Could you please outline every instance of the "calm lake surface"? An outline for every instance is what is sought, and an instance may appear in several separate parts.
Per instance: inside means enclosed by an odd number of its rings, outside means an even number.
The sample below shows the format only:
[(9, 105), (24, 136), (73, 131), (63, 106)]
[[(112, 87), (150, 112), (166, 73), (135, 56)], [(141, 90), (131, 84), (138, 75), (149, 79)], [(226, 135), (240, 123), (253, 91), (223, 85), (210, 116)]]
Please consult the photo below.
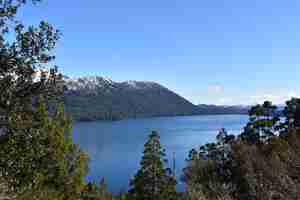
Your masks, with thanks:
[[(89, 170), (88, 180), (99, 182), (101, 178), (105, 178), (110, 191), (116, 193), (122, 191), (127, 191), (129, 184), (129, 180), (132, 178), (139, 167), (139, 163), (142, 156), (143, 146), (151, 130), (155, 130), (159, 132), (161, 138), (161, 142), (166, 151), (169, 162), (167, 165), (171, 167), (172, 163), (173, 153), (175, 153), (176, 165), (176, 174), (179, 179), (190, 149), (196, 148), (205, 143), (214, 141), (219, 129), (225, 127), (230, 134), (239, 134), (248, 121), (248, 116), (244, 115), (205, 115), (203, 116), (173, 117), (165, 117), (141, 119), (133, 119), (111, 122), (98, 121), (94, 122), (80, 122), (75, 124), (73, 128), (73, 135), (74, 141), (80, 145), (90, 156)], [(178, 187), (183, 189), (183, 184), (179, 182)]]

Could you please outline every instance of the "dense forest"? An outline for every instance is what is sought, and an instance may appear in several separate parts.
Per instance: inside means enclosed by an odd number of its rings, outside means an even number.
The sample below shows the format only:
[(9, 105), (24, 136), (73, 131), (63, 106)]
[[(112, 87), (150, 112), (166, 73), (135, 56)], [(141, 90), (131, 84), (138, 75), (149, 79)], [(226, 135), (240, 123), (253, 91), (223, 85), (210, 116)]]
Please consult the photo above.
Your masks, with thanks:
[(156, 117), (167, 116), (205, 115), (216, 114), (247, 114), (248, 107), (234, 106), (199, 105), (195, 105), (179, 95), (163, 86), (155, 82), (135, 81), (116, 82), (99, 76), (94, 76), (90, 77), (82, 77), (75, 79), (65, 78), (65, 84), (64, 101), (67, 112), (71, 115), (74, 120), (82, 121), (105, 120), (117, 120), (127, 118)]
[(140, 82), (136, 81), (120, 82), (115, 82), (98, 76), (96, 77), (85, 77), (70, 81), (66, 81), (66, 90), (64, 94), (64, 100), (67, 110), (72, 116), (74, 120), (86, 121), (99, 120), (117, 120), (127, 118), (138, 118), (145, 117), (166, 116), (191, 115), (197, 114), (197, 107), (182, 97), (162, 86), (156, 83), (150, 82)]
[[(63, 103), (63, 95), (64, 91), (62, 75), (58, 73), (57, 66), (50, 67), (51, 61), (55, 58), (51, 53), (61, 35), (54, 27), (46, 22), (41, 22), (38, 27), (26, 27), (16, 18), (16, 14), (25, 3), (30, 3), (23, 0), (5, 0), (0, 2), (0, 65), (0, 108), (1, 112), (0, 133), (0, 199), (33, 200), (37, 199), (46, 200), (111, 200), (115, 199), (132, 200), (287, 200), (300, 200), (300, 99), (294, 98), (287, 102), (282, 115), (277, 113), (277, 107), (267, 101), (262, 104), (252, 107), (249, 112), (249, 121), (240, 135), (236, 136), (229, 134), (225, 129), (221, 129), (214, 143), (205, 144), (198, 149), (192, 149), (186, 159), (187, 166), (183, 171), (182, 179), (186, 184), (186, 192), (176, 192), (176, 186), (177, 182), (171, 169), (167, 168), (165, 164), (165, 151), (160, 143), (160, 138), (158, 132), (152, 132), (144, 146), (144, 150), (139, 169), (130, 183), (130, 191), (114, 196), (107, 191), (105, 180), (99, 180), (99, 184), (86, 182), (84, 178), (88, 171), (88, 156), (78, 146), (73, 143), (71, 135), (72, 121), (65, 111)], [(42, 66), (47, 66), (50, 70), (41, 70)], [(40, 0), (33, 0), (37, 4)]]

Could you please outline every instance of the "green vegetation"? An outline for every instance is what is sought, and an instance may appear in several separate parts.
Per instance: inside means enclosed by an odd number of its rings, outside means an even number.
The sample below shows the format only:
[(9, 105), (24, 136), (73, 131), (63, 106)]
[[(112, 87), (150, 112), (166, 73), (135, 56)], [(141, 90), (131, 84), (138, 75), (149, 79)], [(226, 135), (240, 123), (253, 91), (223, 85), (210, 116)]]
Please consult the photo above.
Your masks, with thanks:
[(81, 198), (79, 199), (86, 200), (112, 200), (114, 199), (111, 193), (108, 192), (106, 183), (105, 182), (103, 178), (98, 186), (96, 183), (88, 183), (83, 189), (81, 194)]
[(145, 145), (140, 168), (130, 184), (131, 188), (128, 193), (114, 197), (108, 192), (104, 179), (98, 184), (85, 182), (84, 178), (87, 172), (87, 165), (88, 157), (79, 147), (72, 142), (71, 131), (72, 123), (65, 111), (62, 102), (63, 88), (62, 77), (54, 66), (45, 71), (40, 69), (44, 66), (49, 66), (54, 57), (51, 52), (60, 36), (59, 32), (46, 22), (41, 22), (38, 27), (26, 27), (16, 20), (17, 11), (27, 1), (23, 0), (5, 0), (0, 2), (0, 66), (0, 113), (0, 199), (31, 200), (111, 200), (115, 199), (126, 200), (220, 200), (300, 200), (300, 99), (290, 99), (281, 115), (270, 101), (256, 106), (249, 111), (250, 119), (243, 132), (236, 137), (227, 133), (226, 129), (221, 129), (214, 143), (205, 144), (198, 149), (191, 150), (187, 160), (187, 167), (184, 169), (182, 179), (187, 185), (186, 191), (182, 193), (177, 193), (175, 176), (165, 165), (165, 154), (160, 142), (159, 135), (155, 132), (151, 133)]
[(182, 97), (166, 88), (156, 83), (150, 82), (140, 82), (136, 81), (126, 82), (115, 82), (99, 77), (85, 77), (71, 81), (66, 81), (66, 88), (69, 88), (65, 91), (64, 100), (67, 110), (72, 116), (74, 120), (84, 121), (103, 120), (117, 120), (127, 118), (155, 117), (158, 116), (174, 116), (218, 114), (247, 114), (248, 108), (233, 106), (225, 107), (227, 106), (201, 105), (194, 105)]
[(159, 136), (156, 132), (152, 132), (149, 137), (149, 139), (146, 143), (144, 147), (144, 155), (141, 162), (141, 169), (137, 173), (134, 178), (131, 182), (131, 188), (129, 192), (129, 199), (136, 200), (150, 200), (154, 199), (159, 200), (172, 200), (176, 199), (176, 180), (172, 173), (171, 169), (164, 167), (164, 162), (167, 162), (165, 158), (165, 151), (162, 147), (159, 140)]
[[(0, 177), (2, 190), (12, 199), (76, 199), (80, 194), (85, 183), (83, 179), (87, 171), (87, 156), (80, 150), (78, 146), (72, 143), (71, 132), (71, 121), (64, 111), (60, 98), (63, 93), (62, 77), (57, 71), (56, 67), (51, 67), (47, 70), (40, 67), (48, 66), (54, 58), (51, 52), (60, 36), (59, 32), (46, 22), (41, 22), (38, 27), (31, 26), (27, 28), (16, 19), (17, 12), (26, 1), (20, 0), (6, 0), (0, 2), (0, 50), (1, 54), (0, 85), (1, 94), (0, 101), (1, 118), (0, 153)], [(14, 40), (9, 36), (15, 35)]]
[[(75, 120), (87, 121), (98, 120), (117, 120), (127, 118), (154, 117), (157, 116), (168, 116), (189, 115), (196, 114), (197, 107), (183, 98), (164, 87), (158, 84), (150, 82), (134, 82), (134, 86), (125, 82), (120, 83), (116, 82), (111, 82), (107, 83), (100, 77), (95, 77), (95, 83), (91, 83), (87, 80), (83, 79), (76, 81), (80, 83), (84, 86), (79, 87), (75, 90), (68, 90), (65, 92), (64, 101), (68, 112), (72, 115)], [(67, 88), (69, 83), (67, 81)]]
[(188, 199), (199, 199), (199, 195), (204, 199), (247, 199), (251, 200), (278, 199), (288, 199), (295, 200), (300, 198), (300, 184), (299, 180), (300, 176), (300, 146), (299, 105), (299, 99), (293, 99), (287, 103), (284, 112), (284, 121), (280, 120), (275, 106), (272, 106), (271, 102), (266, 102), (262, 105), (258, 105), (252, 108), (249, 113), (250, 117), (250, 121), (241, 135), (236, 138), (223, 131), (218, 135), (216, 143), (203, 145), (199, 150), (192, 150), (187, 161), (188, 165), (184, 171), (183, 179), (188, 186), (187, 195)]

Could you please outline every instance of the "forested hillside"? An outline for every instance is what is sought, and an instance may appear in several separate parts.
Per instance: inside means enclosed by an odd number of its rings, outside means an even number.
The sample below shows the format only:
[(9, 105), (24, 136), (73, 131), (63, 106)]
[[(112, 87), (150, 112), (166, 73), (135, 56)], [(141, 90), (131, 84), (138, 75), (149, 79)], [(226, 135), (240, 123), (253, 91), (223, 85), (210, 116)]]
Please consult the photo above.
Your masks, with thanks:
[(228, 107), (224, 106), (204, 105), (196, 106), (184, 98), (174, 92), (159, 84), (152, 82), (133, 81), (117, 82), (98, 76), (92, 77), (84, 77), (76, 79), (66, 79), (66, 89), (64, 99), (67, 110), (76, 120), (115, 120), (127, 118), (153, 117), (158, 116), (173, 116), (190, 115), (213, 114), (247, 114), (247, 108), (237, 107), (232, 106)]
[(208, 114), (248, 114), (248, 112), (250, 108), (250, 106), (230, 106), (212, 105), (200, 104), (199, 106), (198, 104), (199, 113)]
[(75, 80), (67, 81), (67, 90), (65, 93), (65, 103), (68, 111), (72, 114), (75, 119), (84, 120), (97, 120), (95, 119), (114, 120), (128, 118), (148, 117), (157, 116), (171, 116), (196, 114), (196, 106), (195, 106), (185, 99), (164, 87), (156, 83), (150, 82), (139, 82), (135, 81), (121, 82), (115, 82), (99, 77), (88, 77)]

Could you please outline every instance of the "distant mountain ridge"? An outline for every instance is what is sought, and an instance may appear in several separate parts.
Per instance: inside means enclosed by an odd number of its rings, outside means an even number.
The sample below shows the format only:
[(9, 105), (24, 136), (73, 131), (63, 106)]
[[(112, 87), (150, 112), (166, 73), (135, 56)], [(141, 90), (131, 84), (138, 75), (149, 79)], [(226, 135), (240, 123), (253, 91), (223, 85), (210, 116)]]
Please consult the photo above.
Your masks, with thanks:
[(246, 106), (234, 105), (230, 106), (220, 105), (215, 105), (199, 104), (198, 107), (201, 111), (202, 113), (217, 114), (248, 114), (248, 110), (249, 110), (251, 106)]
[(109, 79), (98, 76), (91, 76), (87, 77), (82, 77), (74, 79), (66, 78), (65, 81), (66, 91), (64, 97), (64, 99), (67, 111), (72, 115), (75, 120), (91, 121), (92, 120), (117, 120), (127, 118), (154, 117), (161, 116), (179, 116), (188, 115), (211, 114), (245, 114), (245, 112), (240, 110), (236, 107), (227, 108), (218, 106), (208, 105), (202, 105), (196, 106), (184, 98), (158, 83), (146, 81), (132, 81), (116, 82)]

